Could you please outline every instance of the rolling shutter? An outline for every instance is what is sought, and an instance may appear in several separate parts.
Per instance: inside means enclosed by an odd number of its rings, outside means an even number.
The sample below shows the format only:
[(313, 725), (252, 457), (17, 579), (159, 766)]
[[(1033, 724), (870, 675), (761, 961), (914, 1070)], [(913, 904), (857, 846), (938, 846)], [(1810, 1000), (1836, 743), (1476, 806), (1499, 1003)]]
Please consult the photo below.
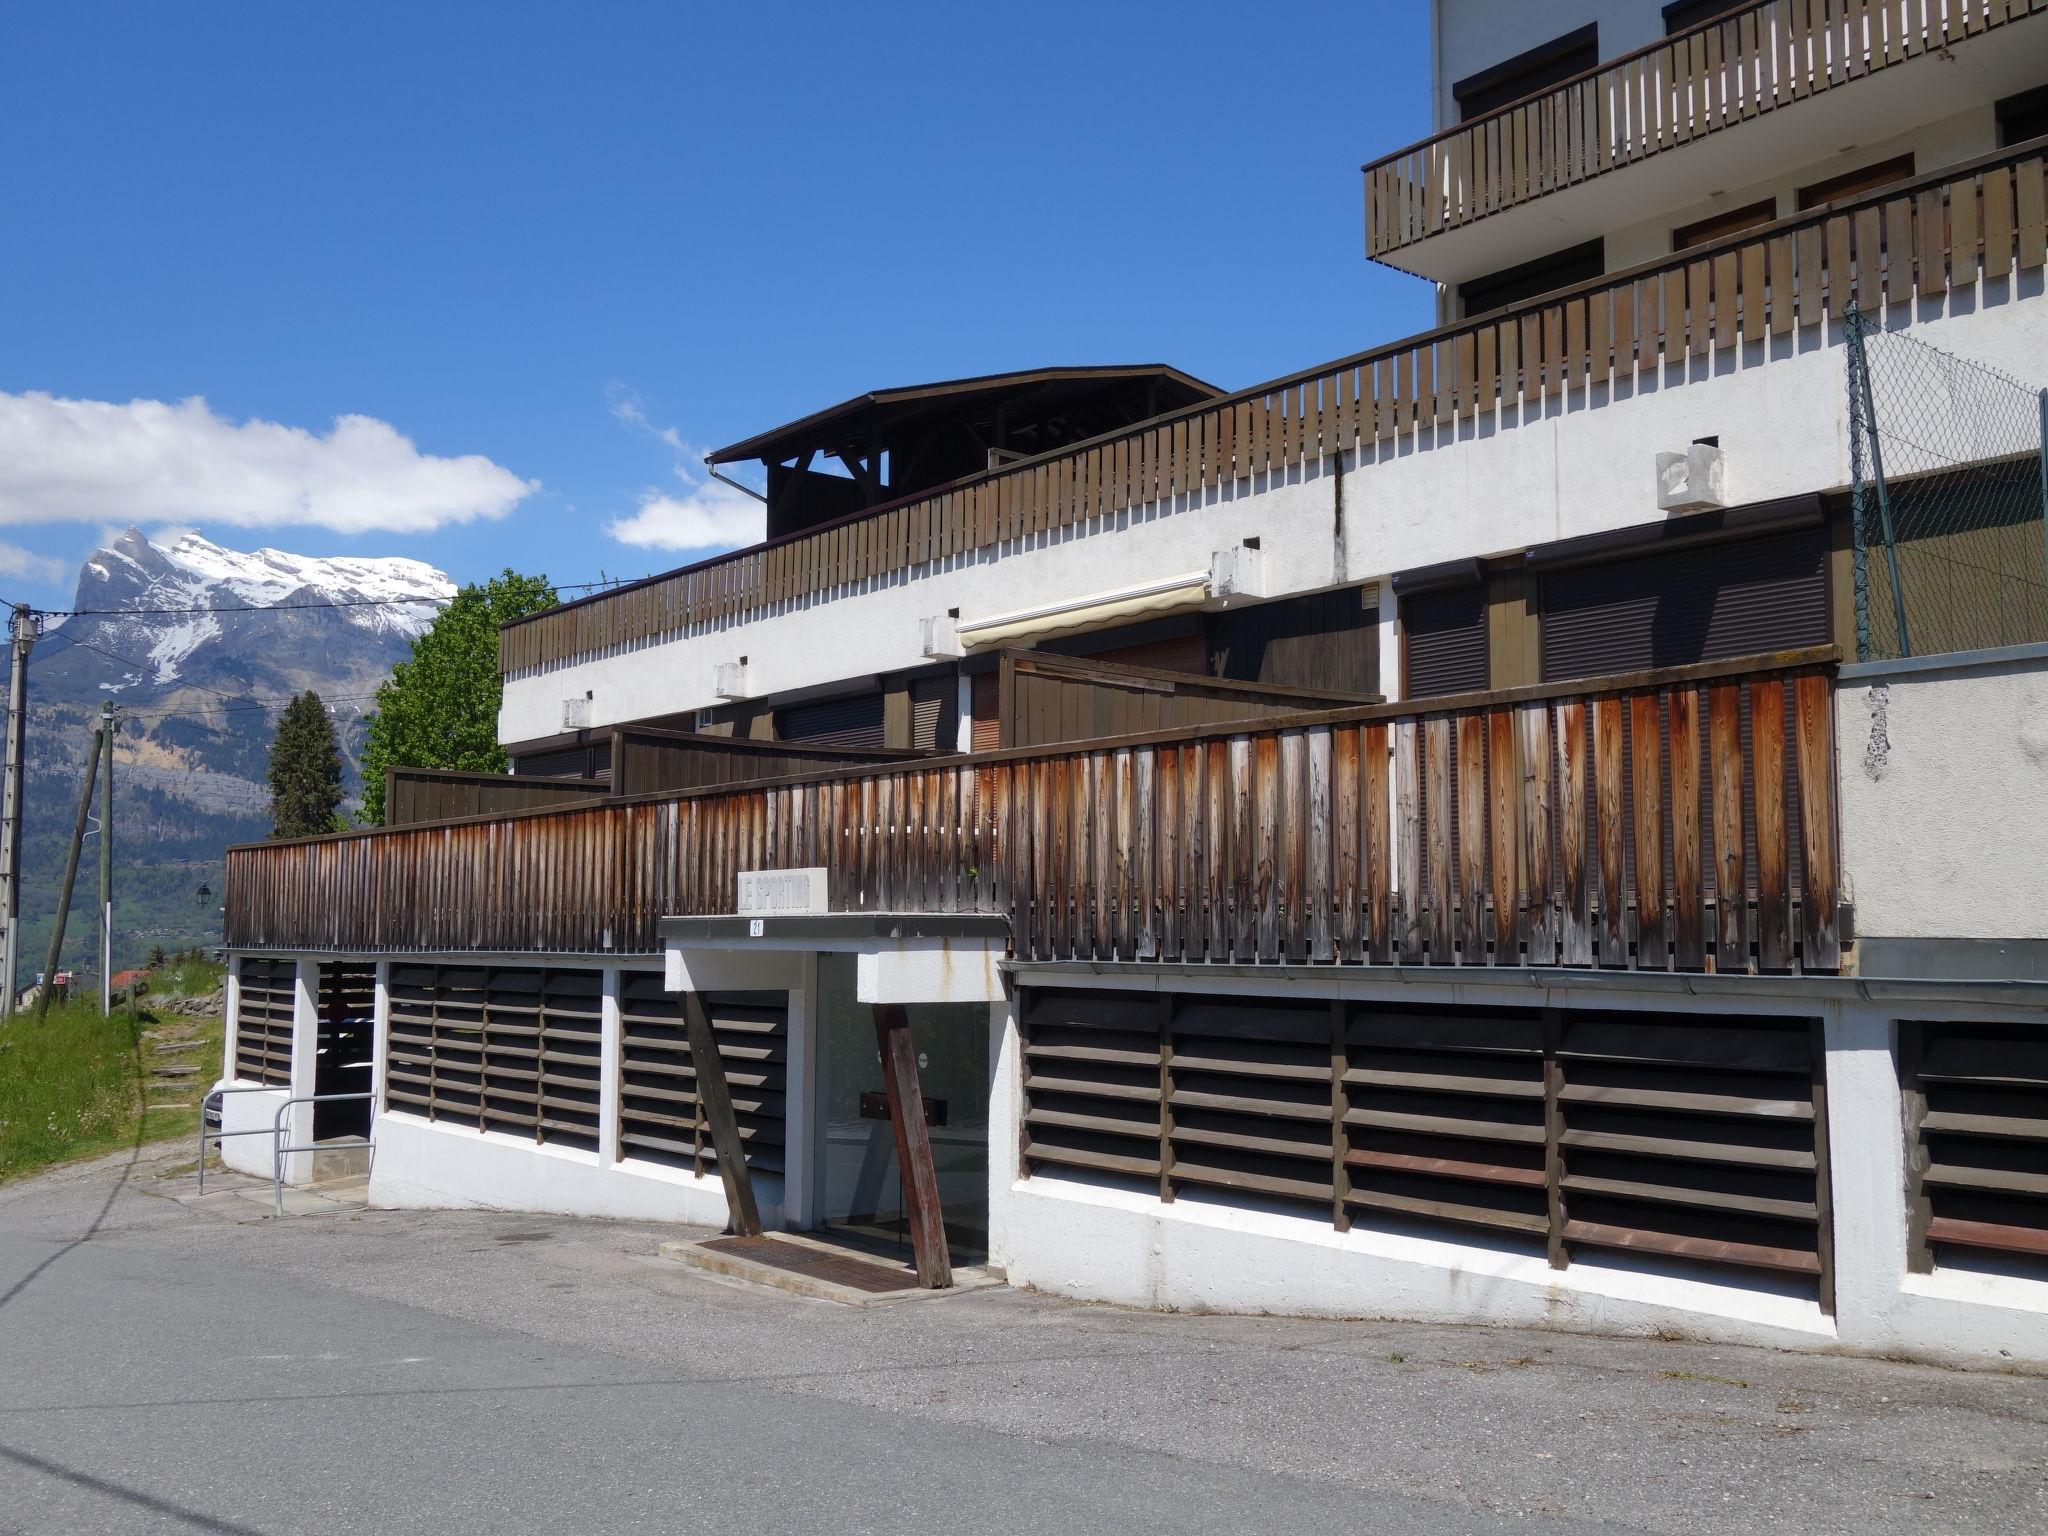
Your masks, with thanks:
[(971, 682), (971, 731), (970, 750), (974, 752), (996, 751), (1001, 745), (1001, 723), (999, 711), (1000, 687), (999, 673), (993, 671), (973, 675)]
[(952, 673), (915, 680), (911, 686), (911, 747), (919, 751), (954, 751), (957, 732), (957, 680)]
[(779, 712), (777, 734), (780, 741), (878, 749), (885, 746), (883, 697), (879, 692), (849, 695), (791, 707)]
[(1544, 575), (1541, 596), (1542, 681), (1559, 682), (1606, 674), (1689, 664), (1827, 643), (1831, 631), (1826, 578), (1827, 554), (1825, 529), (1811, 528), (1601, 563)]
[(1407, 677), (1405, 697), (1418, 698), (1487, 690), (1490, 684), (1487, 606), (1483, 584), (1412, 594), (1401, 599)]

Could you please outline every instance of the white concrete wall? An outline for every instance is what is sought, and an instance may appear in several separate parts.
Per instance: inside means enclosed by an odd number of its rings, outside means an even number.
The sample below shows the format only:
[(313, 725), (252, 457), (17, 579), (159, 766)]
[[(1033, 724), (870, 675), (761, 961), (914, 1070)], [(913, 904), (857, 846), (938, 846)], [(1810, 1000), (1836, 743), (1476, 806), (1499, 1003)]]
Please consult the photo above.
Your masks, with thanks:
[[(469, 1208), (527, 1211), (724, 1227), (729, 1215), (721, 1180), (638, 1160), (609, 1163), (594, 1152), (539, 1146), (527, 1138), (433, 1123), (408, 1113), (380, 1113), (372, 1130), (376, 1145), (368, 1195), (372, 1206), (396, 1208)], [(782, 1224), (782, 1179), (765, 1174), (756, 1178), (756, 1197), (765, 1226)]]
[[(280, 1087), (257, 1091), (223, 1093), (221, 1129), (225, 1132), (257, 1131), (264, 1134), (226, 1135), (217, 1143), (223, 1165), (232, 1170), (265, 1179), (274, 1177), (273, 1151), (277, 1140), (270, 1134), (279, 1109), (291, 1095), (290, 1090)], [(231, 1076), (214, 1085), (218, 1088), (248, 1088), (254, 1085), (236, 1082)]]
[[(992, 1007), (991, 1258), (1016, 1283), (1079, 1298), (1139, 1307), (1556, 1327), (1598, 1333), (1670, 1333), (1720, 1342), (1906, 1356), (1962, 1365), (2048, 1370), (2048, 1283), (1943, 1270), (1919, 1277), (1907, 1274), (1904, 1147), (1891, 1018), (1881, 1009), (1837, 1000), (1809, 1009), (1777, 997), (1701, 1000), (1663, 994), (1634, 1000), (1659, 1012), (1813, 1012), (1826, 1022), (1837, 1309), (1831, 1317), (1795, 1286), (1696, 1266), (1619, 1254), (1578, 1258), (1564, 1271), (1552, 1270), (1540, 1253), (1362, 1221), (1342, 1234), (1327, 1220), (1248, 1207), (1186, 1190), (1170, 1206), (1147, 1194), (1042, 1173), (1021, 1179), (1018, 1127), (1023, 1099), (1018, 1035), (1008, 1004)], [(1413, 1001), (1527, 1001), (1490, 988), (1356, 980), (1293, 988), (1309, 994), (1382, 995)], [(1552, 996), (1563, 1005), (1628, 1006), (1612, 988), (1560, 987)], [(1272, 982), (1211, 982), (1203, 990), (1258, 991)]]
[(2048, 646), (1899, 663), (1872, 663), (1846, 668), (1836, 699), (1841, 794), (1840, 821), (1846, 896), (1854, 902), (1859, 937), (2048, 938)]

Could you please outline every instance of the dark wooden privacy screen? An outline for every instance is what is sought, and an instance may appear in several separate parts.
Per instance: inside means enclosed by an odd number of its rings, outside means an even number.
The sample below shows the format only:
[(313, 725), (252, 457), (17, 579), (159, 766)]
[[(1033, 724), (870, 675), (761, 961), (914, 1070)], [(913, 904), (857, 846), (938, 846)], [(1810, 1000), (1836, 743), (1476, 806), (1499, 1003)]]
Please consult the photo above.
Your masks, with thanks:
[(237, 965), (238, 999), (234, 1021), (236, 1077), (249, 1082), (290, 1086), (297, 969), (293, 960), (246, 956)]
[(591, 779), (561, 779), (493, 773), (395, 767), (386, 771), (385, 825), (399, 826), (464, 817), (577, 804), (603, 798), (610, 791), (607, 782)]
[(1767, 0), (1670, 37), (1365, 166), (1367, 255), (1380, 257), (1427, 238), (1715, 133), (2047, 9), (2046, 0)]
[(602, 976), (597, 970), (401, 965), (390, 968), (385, 1108), (419, 1113), (436, 1122), (507, 1133), (547, 1144), (596, 1151), (599, 1113)]
[(762, 741), (746, 738), (621, 726), (612, 733), (612, 791), (620, 795), (640, 795), (783, 778), (807, 772), (824, 772), (865, 763), (911, 761), (930, 754), (909, 750), (841, 747), (811, 743)]
[(1815, 1277), (1823, 1304), (1830, 1304), (1825, 1098), (1817, 1020), (1556, 1009), (1194, 997), (1028, 987), (1020, 1000), (1025, 1096), (1022, 1151), (1028, 1171), (1067, 1168), (1125, 1180), (1170, 1200), (1189, 1192), (1310, 1204), (1342, 1229), (1355, 1219), (1439, 1222), (1521, 1236), (1559, 1265), (1588, 1250), (1627, 1250)]
[[(667, 1163), (703, 1176), (716, 1171), (716, 1156), (696, 1086), (679, 994), (667, 992), (659, 972), (627, 971), (621, 977), (622, 1054), (619, 1096), (619, 1155)], [(711, 993), (704, 996), (749, 1167), (758, 1172), (783, 1173), (787, 1055), (787, 993)]]
[(1376, 701), (1376, 696), (1347, 695), (1330, 691), (1256, 683), (1024, 651), (1004, 651), (999, 662), (999, 700), (1003, 747), (1023, 748), (1289, 715)]
[(2032, 1263), (2036, 1273), (2048, 1273), (2048, 1033), (2031, 1024), (1900, 1021), (1900, 1062), (1908, 1135), (1908, 1200), (1912, 1268), (1925, 1272), (1946, 1257), (1993, 1254)]
[(543, 612), (500, 631), (501, 670), (511, 675), (632, 648), (747, 615), (763, 614), (929, 563), (940, 564), (1171, 497), (1210, 495), (1220, 486), (1358, 454), (1399, 452), (1408, 442), (1452, 441), (1468, 422), (1525, 408), (1540, 411), (1566, 393), (1675, 367), (1745, 344), (1763, 366), (1774, 356), (1759, 344), (1844, 316), (1853, 307), (1909, 318), (1913, 304), (2048, 261), (2042, 153), (2038, 145), (1973, 162), (1576, 286), (1532, 302), (1306, 371), (1103, 440), (950, 486), (919, 499)]
[[(825, 866), (831, 910), (1005, 913), (1016, 955), (1027, 958), (1635, 967), (1648, 970), (1831, 971), (1840, 967), (1831, 653), (1813, 652), (1266, 722), (839, 774), (827, 778), (462, 823), (238, 847), (228, 855), (228, 941), (234, 948), (654, 953), (661, 916), (730, 914), (742, 870)], [(1796, 884), (1789, 850), (1795, 811), (1801, 851)]]

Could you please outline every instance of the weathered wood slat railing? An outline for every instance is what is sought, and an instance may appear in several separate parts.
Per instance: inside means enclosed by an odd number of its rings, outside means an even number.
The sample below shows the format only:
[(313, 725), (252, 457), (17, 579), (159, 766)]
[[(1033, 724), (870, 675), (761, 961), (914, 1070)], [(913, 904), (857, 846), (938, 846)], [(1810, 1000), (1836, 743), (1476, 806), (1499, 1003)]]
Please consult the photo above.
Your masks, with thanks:
[(2048, 0), (1766, 0), (1602, 64), (1598, 68), (1374, 161), (1365, 167), (1367, 254), (1376, 257), (1650, 157), (2048, 9)]
[(996, 912), (1010, 916), (1015, 954), (1034, 959), (1638, 967), (1657, 970), (1833, 970), (1840, 964), (1831, 651), (1812, 651), (1549, 688), (1350, 709), (1243, 728), (1219, 727), (841, 773), (784, 783), (230, 850), (227, 941), (236, 948), (440, 952), (652, 953), (661, 916), (730, 913), (740, 871), (823, 865), (834, 911)]
[(518, 675), (643, 645), (845, 590), (932, 562), (944, 563), (1173, 497), (1210, 495), (1223, 485), (1402, 450), (1406, 444), (1452, 441), (1471, 424), (1543, 409), (1563, 394), (1691, 363), (1721, 349), (1762, 344), (1860, 309), (1913, 304), (1989, 278), (2041, 268), (2048, 253), (2041, 146), (2037, 143), (1901, 184), (1869, 198), (1790, 219), (1568, 289), (1541, 300), (1320, 366), (1086, 445), (949, 486), (911, 502), (702, 563), (532, 616), (501, 631), (501, 670)]

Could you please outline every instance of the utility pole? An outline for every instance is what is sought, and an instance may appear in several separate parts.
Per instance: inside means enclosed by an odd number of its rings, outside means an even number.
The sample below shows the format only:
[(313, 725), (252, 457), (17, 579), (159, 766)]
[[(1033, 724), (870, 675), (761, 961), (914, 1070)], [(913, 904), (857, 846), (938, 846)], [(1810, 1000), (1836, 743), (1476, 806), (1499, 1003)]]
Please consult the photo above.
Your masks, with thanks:
[(29, 652), (41, 628), (38, 614), (26, 605), (15, 605), (11, 622), (11, 668), (4, 767), (0, 771), (5, 788), (0, 790), (0, 984), (0, 1020), (12, 1016), (16, 994), (20, 897), (21, 825), (23, 813), (23, 772), (26, 717), (26, 674)]
[(57, 908), (48, 957), (38, 992), (35, 1018), (39, 1024), (45, 1018), (52, 997), (81, 850), (97, 778), (102, 737), (96, 729), (91, 738), (92, 744), (88, 757)]
[(113, 908), (114, 752), (115, 733), (114, 708), (112, 700), (103, 700), (101, 722), (102, 750), (101, 821), (99, 859), (99, 937), (102, 1015), (110, 1017), (113, 1005), (112, 976)]

